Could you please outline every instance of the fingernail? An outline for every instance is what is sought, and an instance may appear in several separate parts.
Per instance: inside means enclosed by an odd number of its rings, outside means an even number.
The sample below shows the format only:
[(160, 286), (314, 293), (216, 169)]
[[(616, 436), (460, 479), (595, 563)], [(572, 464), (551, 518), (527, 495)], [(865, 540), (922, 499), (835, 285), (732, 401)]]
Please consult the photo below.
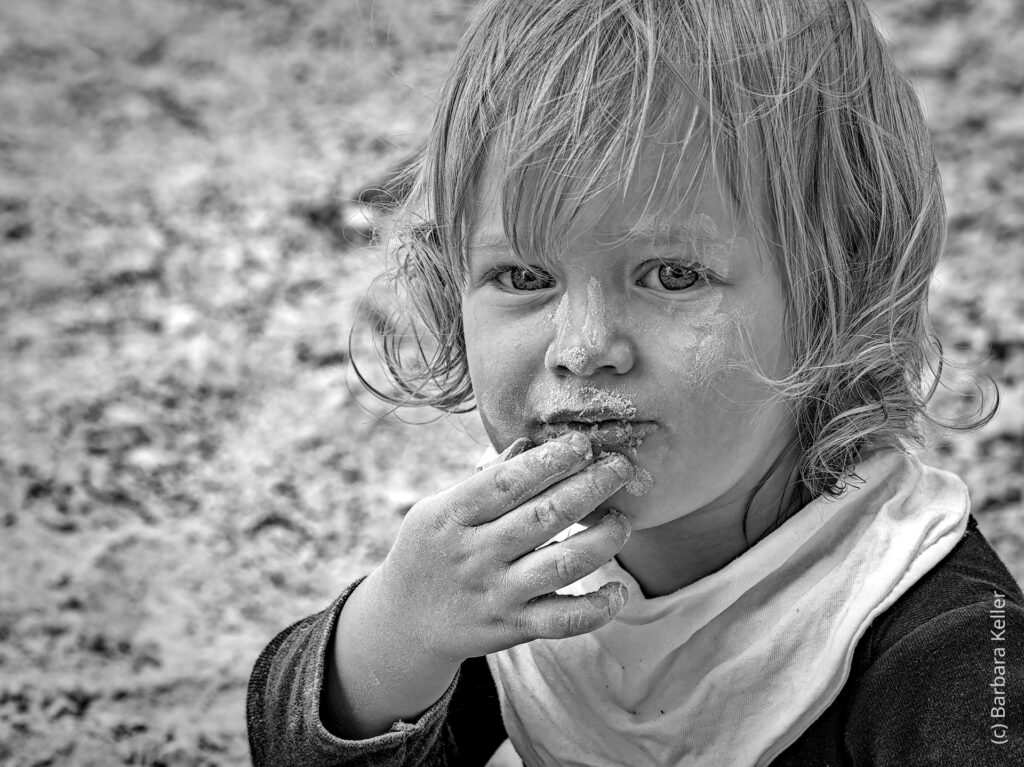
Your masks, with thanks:
[(624, 584), (617, 582), (606, 585), (612, 588), (608, 588), (608, 604), (611, 612), (616, 613), (621, 610), (628, 600), (628, 589)]
[(628, 518), (622, 513), (616, 509), (609, 509), (606, 515), (606, 518), (615, 520), (624, 530), (626, 539), (628, 539), (631, 533), (631, 524)]
[(521, 454), (531, 447), (532, 443), (529, 438), (525, 437), (518, 438), (501, 453), (501, 459), (506, 461)]
[(582, 459), (590, 459), (593, 455), (593, 451), (590, 439), (580, 432), (574, 431), (570, 431), (565, 441), (577, 454)]
[(613, 614), (617, 613), (624, 605), (628, 598), (628, 591), (624, 584), (617, 582), (611, 582), (603, 585), (598, 591), (586, 595), (589, 602), (594, 606), (601, 609), (607, 609)]
[(607, 458), (602, 459), (615, 473), (618, 478), (625, 482), (633, 478), (633, 469), (632, 465), (627, 458), (620, 453), (615, 452), (607, 453)]

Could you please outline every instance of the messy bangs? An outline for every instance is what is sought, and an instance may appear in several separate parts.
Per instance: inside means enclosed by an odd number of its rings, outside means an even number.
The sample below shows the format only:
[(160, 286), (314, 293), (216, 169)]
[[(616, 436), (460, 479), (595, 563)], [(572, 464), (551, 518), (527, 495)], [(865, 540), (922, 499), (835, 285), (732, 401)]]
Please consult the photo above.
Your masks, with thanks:
[(426, 169), (433, 219), (440, 227), (444, 246), (465, 261), (483, 167), (491, 178), (500, 180), (504, 230), (512, 255), (541, 265), (562, 251), (580, 212), (602, 198), (610, 205), (609, 189), (625, 193), (644, 153), (660, 150), (659, 183), (650, 187), (646, 214), (657, 216), (665, 204), (678, 204), (680, 195), (655, 200), (656, 189), (691, 189), (701, 183), (713, 164), (714, 144), (704, 109), (684, 91), (677, 35), (665, 39), (651, 8), (641, 3), (596, 3), (583, 1), (558, 3), (526, 2), (512, 10), (507, 3), (481, 19), (470, 33), (464, 53), (467, 73), (472, 61), (490, 62), (478, 76), (460, 81), (450, 94), (456, 107), (430, 145), (437, 150)]

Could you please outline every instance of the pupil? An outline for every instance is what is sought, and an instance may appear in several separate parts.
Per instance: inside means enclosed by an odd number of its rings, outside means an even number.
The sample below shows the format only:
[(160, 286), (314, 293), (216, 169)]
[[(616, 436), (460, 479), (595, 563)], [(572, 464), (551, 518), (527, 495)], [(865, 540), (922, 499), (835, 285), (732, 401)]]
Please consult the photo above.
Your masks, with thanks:
[(536, 289), (546, 286), (542, 276), (532, 271), (521, 268), (513, 269), (510, 276), (513, 287), (519, 290), (527, 290)]
[(695, 271), (687, 267), (676, 264), (664, 265), (660, 267), (658, 274), (659, 281), (664, 288), (671, 289), (683, 289), (692, 286), (697, 280), (697, 275)]

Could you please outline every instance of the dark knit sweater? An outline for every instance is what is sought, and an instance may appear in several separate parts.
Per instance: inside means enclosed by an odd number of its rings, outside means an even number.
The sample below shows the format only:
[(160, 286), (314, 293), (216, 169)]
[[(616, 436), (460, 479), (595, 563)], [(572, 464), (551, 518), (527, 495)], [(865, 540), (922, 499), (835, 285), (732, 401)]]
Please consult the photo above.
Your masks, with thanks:
[[(959, 767), (1024, 767), (1024, 595), (979, 530), (973, 515), (958, 546), (869, 626), (856, 648), (849, 677), (835, 702), (787, 749), (772, 763), (773, 767), (812, 767), (949, 765)], [(259, 767), (266, 765), (484, 765), (506, 736), (494, 682), (484, 657), (467, 660), (443, 697), (414, 723), (397, 722), (385, 735), (355, 742), (335, 737), (319, 718), (325, 664), (338, 615), (354, 583), (328, 609), (296, 623), (274, 638), (256, 661), (248, 691), (248, 730), (253, 763)], [(551, 725), (571, 728), (571, 721)]]

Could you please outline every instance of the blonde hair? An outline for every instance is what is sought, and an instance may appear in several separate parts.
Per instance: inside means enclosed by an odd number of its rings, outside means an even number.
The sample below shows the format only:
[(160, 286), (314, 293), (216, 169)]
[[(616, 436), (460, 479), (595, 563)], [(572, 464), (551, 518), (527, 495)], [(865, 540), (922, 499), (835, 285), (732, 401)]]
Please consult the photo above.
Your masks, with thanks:
[[(460, 311), (466, 271), (466, 243), (473, 224), (472, 205), (485, 164), (496, 163), (504, 181), (504, 224), (513, 253), (538, 257), (557, 251), (577, 214), (604, 189), (629, 182), (644, 148), (659, 143), (671, 180), (696, 184), (709, 172), (756, 223), (781, 276), (786, 302), (786, 335), (794, 366), (784, 378), (770, 382), (792, 408), (797, 427), (800, 481), (812, 495), (839, 493), (853, 466), (868, 452), (920, 441), (922, 419), (937, 420), (926, 411), (944, 359), (926, 317), (929, 282), (944, 242), (945, 212), (938, 171), (918, 97), (887, 51), (862, 0), (789, 0), (779, 3), (708, 0), (489, 0), (481, 9), (461, 42), (440, 96), (430, 137), (408, 180), (413, 192), (401, 205), (391, 279), (402, 295), (402, 312), (378, 326), (384, 362), (400, 394), (376, 393), (397, 405), (430, 405), (448, 411), (473, 408)], [(988, 412), (960, 425), (973, 428), (992, 416)], [(684, 174), (684, 157), (698, 166)]]

